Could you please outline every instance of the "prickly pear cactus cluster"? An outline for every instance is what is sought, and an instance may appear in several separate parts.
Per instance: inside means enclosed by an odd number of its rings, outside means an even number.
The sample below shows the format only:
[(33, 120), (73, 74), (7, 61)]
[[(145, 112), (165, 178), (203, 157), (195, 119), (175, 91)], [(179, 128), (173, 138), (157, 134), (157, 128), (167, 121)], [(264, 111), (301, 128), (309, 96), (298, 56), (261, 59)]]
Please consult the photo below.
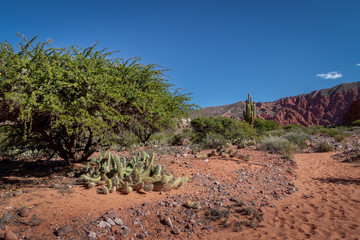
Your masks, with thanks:
[(165, 171), (161, 165), (154, 165), (154, 155), (151, 156), (143, 151), (130, 159), (122, 158), (109, 153), (107, 158), (104, 158), (105, 154), (104, 152), (99, 158), (90, 160), (85, 169), (85, 173), (80, 177), (88, 187), (102, 186), (100, 192), (106, 194), (119, 190), (122, 194), (127, 194), (133, 191), (140, 191), (142, 190), (146, 192), (153, 191), (166, 191), (172, 189), (178, 188), (187, 182), (188, 178), (175, 178), (169, 173)]

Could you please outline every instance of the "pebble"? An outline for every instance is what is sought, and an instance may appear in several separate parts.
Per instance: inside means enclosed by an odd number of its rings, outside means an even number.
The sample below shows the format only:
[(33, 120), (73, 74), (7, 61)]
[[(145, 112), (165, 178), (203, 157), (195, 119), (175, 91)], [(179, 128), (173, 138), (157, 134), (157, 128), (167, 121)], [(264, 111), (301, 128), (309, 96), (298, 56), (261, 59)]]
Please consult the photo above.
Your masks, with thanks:
[(95, 232), (90, 231), (88, 234), (88, 240), (96, 240), (97, 238), (97, 236)]
[(136, 237), (140, 239), (144, 239), (145, 238), (149, 235), (147, 231), (144, 231), (144, 232), (137, 234)]
[(27, 208), (25, 207), (21, 209), (20, 214), (21, 217), (28, 217), (30, 214), (30, 210)]
[(135, 215), (139, 216), (143, 216), (144, 215), (141, 211), (137, 210), (135, 211)]
[(170, 227), (173, 228), (173, 225), (171, 219), (169, 217), (165, 217), (163, 220), (163, 222), (165, 225)]
[(175, 235), (179, 235), (181, 231), (179, 230), (181, 229), (175, 228), (170, 232)]
[(203, 230), (211, 230), (212, 228), (212, 226), (206, 226), (201, 228)]
[(19, 196), (23, 194), (23, 191), (21, 190), (17, 190), (16, 192), (15, 190), (14, 196)]
[(124, 221), (120, 218), (115, 218), (114, 220), (115, 224), (120, 226), (124, 225)]
[(101, 228), (111, 228), (111, 226), (108, 222), (104, 221), (100, 221), (98, 226)]
[(110, 218), (109, 217), (106, 221), (111, 225), (113, 226), (117, 224)]
[(112, 219), (117, 218), (119, 217), (117, 213), (113, 210), (108, 210), (110, 211), (107, 211), (105, 215), (104, 214), (104, 218), (106, 215), (107, 217)]
[(70, 231), (70, 227), (68, 226), (65, 226), (61, 227), (56, 230), (57, 236), (64, 236)]
[(122, 236), (125, 238), (129, 235), (130, 231), (130, 228), (129, 228), (125, 226), (120, 226), (122, 227), (117, 227), (115, 231), (115, 234)]
[(18, 238), (15, 233), (11, 231), (7, 231), (4, 236), (4, 240), (18, 240)]
[(5, 223), (0, 223), (0, 230), (5, 231), (8, 227)]

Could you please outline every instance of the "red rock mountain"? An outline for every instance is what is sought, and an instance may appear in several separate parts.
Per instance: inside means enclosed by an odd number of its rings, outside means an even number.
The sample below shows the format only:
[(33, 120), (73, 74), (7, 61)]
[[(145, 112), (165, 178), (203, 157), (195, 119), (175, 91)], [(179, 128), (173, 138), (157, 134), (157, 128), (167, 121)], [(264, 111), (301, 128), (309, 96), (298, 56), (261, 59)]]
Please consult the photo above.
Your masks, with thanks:
[[(358, 119), (360, 110), (360, 82), (354, 82), (352, 83), (344, 83), (331, 88), (314, 91), (308, 94), (304, 94), (290, 97), (286, 97), (273, 102), (260, 102), (256, 103), (257, 109), (257, 115), (263, 119), (274, 120), (281, 125), (292, 124), (298, 124), (306, 126), (315, 125), (338, 125), (343, 123), (343, 117), (345, 113), (344, 123)], [(193, 114), (192, 117), (199, 116), (227, 116), (237, 118), (243, 118), (243, 111), (245, 107), (245, 102), (243, 101), (237, 103), (221, 106), (204, 108)], [(350, 109), (351, 103), (353, 107)]]

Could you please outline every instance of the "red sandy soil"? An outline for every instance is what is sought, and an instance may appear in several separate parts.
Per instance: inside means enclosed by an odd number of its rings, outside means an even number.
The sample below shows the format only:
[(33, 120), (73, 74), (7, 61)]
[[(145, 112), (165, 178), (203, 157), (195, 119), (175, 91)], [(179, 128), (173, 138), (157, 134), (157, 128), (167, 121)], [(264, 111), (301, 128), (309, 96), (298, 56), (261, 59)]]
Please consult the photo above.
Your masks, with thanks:
[[(146, 230), (149, 235), (144, 239), (318, 239), (358, 239), (360, 235), (360, 167), (350, 163), (343, 163), (341, 159), (336, 160), (330, 156), (336, 153), (316, 153), (296, 154), (295, 159), (297, 166), (287, 163), (278, 156), (250, 149), (242, 149), (241, 154), (252, 156), (249, 162), (216, 158), (196, 158), (192, 155), (174, 157), (170, 155), (160, 156), (160, 163), (165, 165), (177, 176), (191, 176), (191, 180), (181, 188), (167, 192), (135, 193), (124, 195), (117, 192), (107, 195), (97, 194), (95, 189), (85, 189), (80, 185), (74, 185), (74, 178), (64, 178), (60, 174), (36, 179), (30, 185), (25, 182), (35, 179), (23, 178), (16, 188), (23, 188), (24, 193), (19, 196), (7, 198), (0, 198), (0, 217), (10, 213), (15, 215), (18, 210), (25, 206), (30, 207), (30, 216), (24, 218), (16, 217), (26, 222), (35, 214), (44, 221), (38, 226), (29, 226), (22, 224), (8, 223), (7, 231), (12, 230), (20, 237), (27, 239), (87, 239), (86, 230), (92, 230), (102, 239), (108, 239), (112, 232), (102, 231), (97, 227), (97, 221), (107, 210), (114, 209), (131, 229), (130, 235), (125, 239), (137, 239), (136, 235)], [(204, 214), (202, 210), (185, 208), (183, 205), (186, 200), (200, 201), (204, 211), (209, 207), (214, 209), (231, 203), (231, 197), (243, 201), (263, 213), (262, 227), (252, 228), (245, 227), (235, 233), (233, 228), (223, 228), (219, 222), (211, 222), (203, 219)], [(168, 226), (164, 226), (160, 221), (161, 216), (170, 216), (174, 226), (180, 230), (180, 234), (173, 234)], [(71, 230), (66, 236), (59, 238), (54, 234), (55, 229), (64, 226), (70, 226)], [(56, 189), (50, 187), (55, 183), (73, 186), (69, 189)], [(189, 224), (190, 218), (195, 218), (196, 223), (190, 230), (184, 226)], [(141, 217), (134, 214), (137, 209), (141, 212)], [(8, 180), (18, 179), (9, 175)], [(212, 226), (204, 231), (203, 226)], [(5, 233), (0, 228), (0, 234)]]
[(331, 156), (335, 153), (314, 153), (310, 154), (299, 154), (295, 156), (296, 161), (298, 165), (297, 176), (295, 184), (300, 190), (296, 193), (292, 195), (275, 202), (276, 208), (265, 208), (263, 227), (265, 228), (247, 229), (240, 233), (219, 232), (209, 235), (207, 239), (315, 239), (360, 239), (360, 167), (348, 163), (344, 163), (340, 160), (334, 160)]

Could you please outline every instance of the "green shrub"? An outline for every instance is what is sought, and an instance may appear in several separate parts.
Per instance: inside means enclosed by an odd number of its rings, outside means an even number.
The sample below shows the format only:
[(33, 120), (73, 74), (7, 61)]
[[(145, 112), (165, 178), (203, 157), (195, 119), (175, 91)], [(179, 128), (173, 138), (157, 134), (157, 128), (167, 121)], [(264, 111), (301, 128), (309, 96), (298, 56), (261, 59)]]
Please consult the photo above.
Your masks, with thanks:
[(200, 144), (201, 145), (203, 149), (212, 149), (216, 148), (217, 149), (226, 146), (231, 142), (228, 140), (223, 136), (219, 134), (211, 132), (208, 132), (202, 140)]
[(325, 141), (321, 141), (323, 142), (319, 142), (315, 147), (315, 150), (318, 152), (329, 152), (334, 150), (333, 144), (332, 146), (330, 143), (329, 143)]
[(340, 134), (336, 134), (333, 138), (338, 142), (342, 142), (345, 138), (349, 136), (349, 134), (339, 133)]
[(340, 129), (336, 128), (321, 128), (320, 131), (321, 134), (328, 136), (333, 137), (338, 134), (340, 134)]
[(297, 146), (298, 146), (299, 149), (303, 149), (307, 147), (307, 144), (305, 144), (309, 141), (312, 141), (312, 139), (310, 135), (300, 130), (296, 130), (298, 131), (289, 132), (284, 135), (284, 139), (285, 138)]
[(260, 149), (271, 152), (272, 153), (277, 153), (281, 154), (285, 157), (288, 158), (292, 158), (295, 151), (294, 147), (292, 143), (286, 139), (282, 137), (271, 136), (267, 136), (265, 137), (264, 137), (260, 145)]
[(283, 129), (287, 131), (301, 130), (305, 128), (306, 127), (296, 124), (291, 124), (283, 126)]
[[(95, 45), (84, 49), (77, 46), (72, 46), (68, 48), (52, 48), (49, 40), (42, 43), (36, 41), (36, 37), (30, 40), (22, 36), (22, 40), (15, 49), (6, 41), (0, 43), (0, 103), (1, 109), (0, 124), (10, 124), (21, 130), (25, 136), (30, 136), (41, 140), (49, 148), (70, 165), (74, 162), (84, 161), (102, 145), (109, 141), (112, 134), (121, 134), (124, 129), (133, 132), (141, 142), (146, 142), (152, 134), (168, 129), (176, 125), (176, 119), (186, 116), (188, 112), (194, 109), (195, 105), (189, 103), (190, 96), (176, 89), (166, 80), (165, 69), (155, 64), (140, 64), (140, 58), (123, 59), (114, 57), (112, 53), (105, 50), (97, 50)], [(38, 143), (32, 142), (33, 146)]]
[(351, 125), (352, 126), (359, 126), (360, 128), (360, 119), (353, 121)]
[(235, 139), (242, 138), (250, 138), (256, 136), (257, 134), (254, 128), (247, 123), (243, 121), (237, 121), (237, 120), (225, 117), (199, 117), (191, 120), (191, 126), (193, 129), (195, 136), (194, 140), (197, 142), (201, 142), (205, 138), (207, 134), (212, 133), (212, 134), (221, 135), (225, 139), (231, 141)]
[(272, 120), (265, 120), (260, 118), (256, 118), (254, 121), (254, 127), (256, 131), (260, 134), (264, 133), (264, 132), (277, 130), (281, 129), (281, 127), (276, 121)]

